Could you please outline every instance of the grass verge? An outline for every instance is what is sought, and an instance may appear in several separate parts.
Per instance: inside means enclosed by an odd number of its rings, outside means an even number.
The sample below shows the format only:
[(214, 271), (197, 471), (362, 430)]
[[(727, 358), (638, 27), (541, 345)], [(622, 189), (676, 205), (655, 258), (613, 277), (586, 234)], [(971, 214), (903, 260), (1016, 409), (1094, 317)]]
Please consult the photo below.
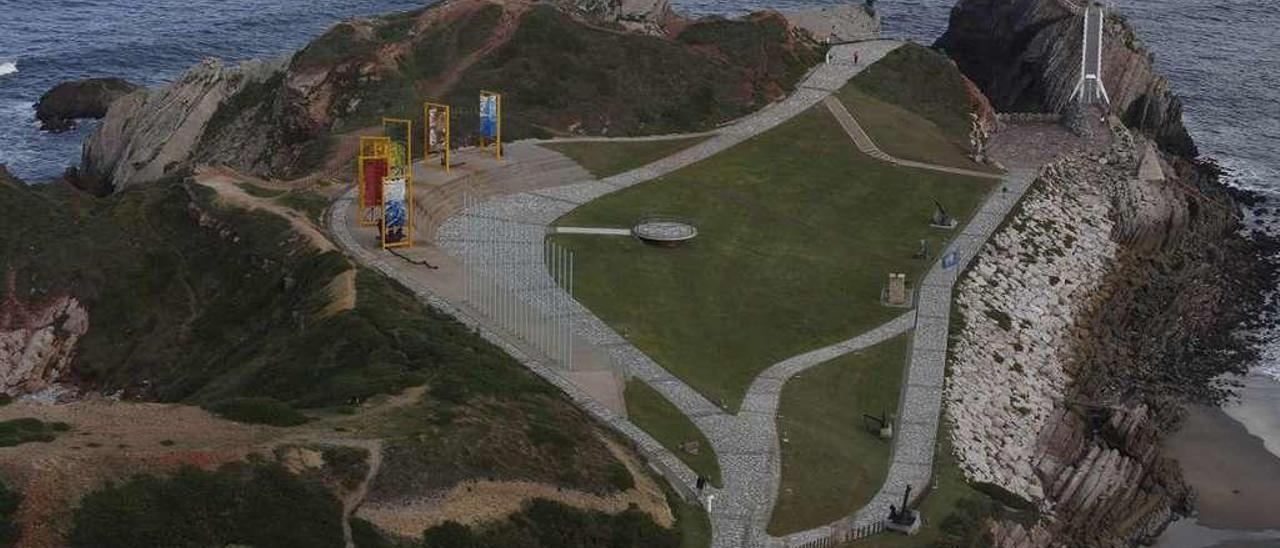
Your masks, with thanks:
[(705, 136), (647, 141), (592, 142), (588, 141), (580, 142), (548, 143), (541, 146), (568, 156), (597, 178), (604, 178), (638, 168), (696, 145), (710, 138)]
[(783, 441), (781, 445), (782, 473), (778, 499), (769, 527), (769, 533), (779, 536), (818, 527), (851, 514), (873, 497), (886, 475), (891, 454), (891, 442), (881, 438), (862, 416), (894, 413), (897, 408), (909, 337), (904, 335), (865, 350), (824, 363), (796, 377), (784, 386), (779, 407), (778, 428)]
[[(633, 379), (627, 382), (625, 389), (625, 397), (628, 415), (631, 421), (651, 435), (698, 474), (706, 478), (714, 485), (718, 487), (722, 485), (721, 471), (714, 450), (705, 436), (687, 417), (655, 390), (639, 380)], [(698, 455), (691, 454), (681, 448), (681, 444), (691, 441), (697, 442), (699, 449)]]
[(962, 220), (970, 216), (992, 185), (988, 181), (893, 166), (860, 154), (829, 112), (812, 109), (781, 126), (711, 158), (658, 179), (607, 195), (564, 216), (556, 224), (568, 226), (628, 226), (642, 214), (655, 212), (692, 218), (700, 230), (699, 239), (677, 249), (643, 246), (630, 239), (610, 239), (588, 236), (557, 236), (554, 240), (577, 252), (575, 292), (584, 303), (630, 341), (709, 398), (729, 410), (736, 410), (752, 379), (770, 365), (795, 354), (846, 339), (891, 319), (901, 310), (883, 307), (879, 300), (886, 273), (905, 272), (911, 281), (918, 280), (928, 263), (911, 258), (925, 239), (937, 251), (954, 233), (928, 227), (935, 198)]

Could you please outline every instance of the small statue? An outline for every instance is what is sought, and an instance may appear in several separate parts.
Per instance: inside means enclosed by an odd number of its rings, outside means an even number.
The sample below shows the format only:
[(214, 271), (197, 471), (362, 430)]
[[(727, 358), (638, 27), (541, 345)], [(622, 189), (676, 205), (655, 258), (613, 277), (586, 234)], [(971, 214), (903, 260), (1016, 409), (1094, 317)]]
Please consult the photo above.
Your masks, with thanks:
[(969, 138), (972, 153), (969, 157), (974, 161), (980, 163), (991, 163), (987, 153), (987, 147), (990, 137), (990, 133), (985, 124), (980, 118), (977, 113), (971, 112), (969, 115), (971, 119), (971, 130)]
[(928, 245), (928, 240), (924, 239), (921, 239), (919, 249), (913, 257), (913, 259), (922, 260), (928, 260), (931, 256)]

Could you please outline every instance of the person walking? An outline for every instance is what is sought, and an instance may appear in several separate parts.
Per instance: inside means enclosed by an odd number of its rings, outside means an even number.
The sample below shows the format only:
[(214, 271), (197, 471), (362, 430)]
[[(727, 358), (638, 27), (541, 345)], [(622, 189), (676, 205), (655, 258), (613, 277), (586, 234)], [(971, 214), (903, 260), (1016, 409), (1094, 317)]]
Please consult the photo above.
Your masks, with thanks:
[(860, 52), (855, 50), (854, 55), (854, 64), (857, 65), (860, 63)]

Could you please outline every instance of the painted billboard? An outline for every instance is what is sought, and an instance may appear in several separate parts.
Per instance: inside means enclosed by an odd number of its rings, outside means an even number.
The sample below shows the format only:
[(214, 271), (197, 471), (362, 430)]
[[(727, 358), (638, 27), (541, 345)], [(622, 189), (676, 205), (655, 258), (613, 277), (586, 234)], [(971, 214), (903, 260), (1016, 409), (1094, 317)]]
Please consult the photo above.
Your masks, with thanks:
[(382, 248), (403, 247), (411, 245), (411, 235), (410, 212), (411, 206), (410, 185), (407, 179), (398, 177), (384, 179), (382, 186)]
[(391, 142), (387, 137), (361, 137), (357, 161), (356, 182), (359, 194), (359, 205), (358, 222), (364, 226), (377, 226), (381, 217), (382, 181), (389, 175)]
[(448, 171), (450, 167), (451, 138), (450, 131), (450, 106), (433, 103), (425, 103), (424, 108), (425, 134), (425, 145), (424, 162), (429, 161), (431, 154), (439, 154), (440, 164)]
[(390, 140), (391, 146), (389, 153), (390, 157), (390, 176), (412, 178), (412, 124), (411, 120), (383, 118), (383, 134)]
[(480, 117), (480, 136), (489, 140), (497, 140), (499, 136), (499, 118), (498, 95), (486, 92), (481, 92), (479, 109)]

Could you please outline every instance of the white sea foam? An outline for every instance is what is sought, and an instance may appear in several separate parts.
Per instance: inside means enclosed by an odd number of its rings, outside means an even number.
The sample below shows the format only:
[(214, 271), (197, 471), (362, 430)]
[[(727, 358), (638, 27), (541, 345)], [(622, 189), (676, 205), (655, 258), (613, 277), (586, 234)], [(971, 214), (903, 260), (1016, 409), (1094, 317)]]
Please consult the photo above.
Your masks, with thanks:
[(0, 60), (0, 76), (4, 76), (10, 74), (18, 72), (17, 61)]

